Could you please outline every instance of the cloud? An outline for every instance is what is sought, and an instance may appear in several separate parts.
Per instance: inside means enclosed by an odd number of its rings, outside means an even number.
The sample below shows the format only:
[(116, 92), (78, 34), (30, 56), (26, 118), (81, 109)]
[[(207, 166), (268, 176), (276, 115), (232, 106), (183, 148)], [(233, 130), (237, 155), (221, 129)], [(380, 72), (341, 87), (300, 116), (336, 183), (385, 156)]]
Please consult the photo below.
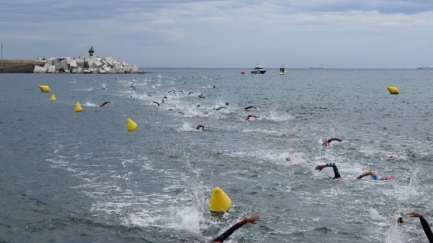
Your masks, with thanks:
[[(49, 0), (36, 0), (32, 1), (17, 0), (4, 3), (0, 12), (0, 37), (4, 42), (8, 58), (33, 58), (40, 55), (52, 56), (85, 55), (90, 45), (94, 46), (96, 54), (118, 58), (141, 66), (158, 67), (238, 67), (251, 66), (258, 61), (266, 65), (278, 67), (282, 62), (288, 67), (305, 67), (322, 63), (327, 67), (414, 67), (432, 62), (427, 53), (433, 51), (428, 41), (432, 39), (433, 15), (433, 5), (426, 1), (389, 0), (347, 1), (340, 0), (268, 1), (257, 0), (251, 1), (147, 1), (137, 0), (96, 2), (80, 1), (61, 2)], [(413, 54), (404, 51), (404, 55), (413, 55), (411, 63), (403, 61), (403, 50), (411, 49)], [(371, 61), (368, 55), (379, 55), (390, 58), (377, 58)]]

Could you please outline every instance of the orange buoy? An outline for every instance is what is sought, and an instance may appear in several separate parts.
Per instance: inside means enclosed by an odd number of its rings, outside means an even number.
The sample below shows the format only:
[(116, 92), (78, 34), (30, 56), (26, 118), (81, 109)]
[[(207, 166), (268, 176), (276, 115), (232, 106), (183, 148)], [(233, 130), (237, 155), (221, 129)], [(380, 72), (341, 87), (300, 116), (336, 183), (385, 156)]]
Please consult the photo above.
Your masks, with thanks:
[(245, 73), (245, 71), (242, 71), (241, 74), (244, 75)]

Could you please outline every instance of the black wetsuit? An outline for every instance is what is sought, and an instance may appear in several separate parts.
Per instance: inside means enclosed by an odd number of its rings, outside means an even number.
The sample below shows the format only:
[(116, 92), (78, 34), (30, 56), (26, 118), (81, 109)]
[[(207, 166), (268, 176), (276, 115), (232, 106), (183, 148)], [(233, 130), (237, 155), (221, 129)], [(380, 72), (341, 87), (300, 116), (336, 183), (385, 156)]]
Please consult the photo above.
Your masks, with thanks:
[(247, 223), (247, 221), (245, 218), (244, 220), (237, 223), (230, 228), (226, 231), (211, 241), (214, 242), (222, 242), (228, 238), (233, 232), (240, 228)]
[(433, 243), (433, 234), (431, 229), (427, 221), (421, 216), (419, 218), (422, 225), (424, 231), (430, 243)]
[(324, 145), (329, 144), (333, 141), (337, 141), (342, 142), (342, 139), (338, 138), (332, 138), (328, 139), (325, 143), (322, 144)]
[(326, 167), (332, 167), (334, 172), (334, 176), (335, 175), (333, 179), (337, 179), (341, 178), (341, 176), (335, 163), (330, 163), (326, 164)]

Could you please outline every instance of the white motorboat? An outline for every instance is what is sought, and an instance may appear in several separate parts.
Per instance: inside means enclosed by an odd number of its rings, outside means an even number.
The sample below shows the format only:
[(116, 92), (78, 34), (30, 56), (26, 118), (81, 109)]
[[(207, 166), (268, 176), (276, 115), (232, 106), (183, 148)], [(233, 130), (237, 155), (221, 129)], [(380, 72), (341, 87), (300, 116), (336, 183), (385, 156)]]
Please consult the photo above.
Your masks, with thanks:
[(265, 74), (267, 70), (262, 66), (261, 66), (258, 64), (257, 64), (254, 69), (254, 70), (251, 71), (251, 74)]
[(279, 72), (279, 75), (283, 75), (287, 74), (287, 69), (286, 71), (284, 65), (281, 65)]

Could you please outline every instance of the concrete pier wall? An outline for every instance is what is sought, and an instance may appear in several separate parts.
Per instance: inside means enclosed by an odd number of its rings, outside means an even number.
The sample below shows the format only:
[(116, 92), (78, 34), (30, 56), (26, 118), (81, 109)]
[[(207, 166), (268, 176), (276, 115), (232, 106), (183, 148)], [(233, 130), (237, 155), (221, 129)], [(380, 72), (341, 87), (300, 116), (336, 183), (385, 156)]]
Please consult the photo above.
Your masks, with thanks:
[(45, 60), (0, 60), (0, 73), (57, 73), (94, 74), (111, 74), (134, 73), (145, 73), (144, 71), (140, 71), (138, 66), (134, 64), (128, 64), (128, 62), (116, 60), (111, 57), (100, 57), (92, 56), (84, 59), (72, 58), (68, 57), (56, 58), (55, 57)]
[(33, 73), (34, 70), (36, 66), (42, 66), (46, 63), (44, 61), (30, 60), (0, 60), (0, 73)]

